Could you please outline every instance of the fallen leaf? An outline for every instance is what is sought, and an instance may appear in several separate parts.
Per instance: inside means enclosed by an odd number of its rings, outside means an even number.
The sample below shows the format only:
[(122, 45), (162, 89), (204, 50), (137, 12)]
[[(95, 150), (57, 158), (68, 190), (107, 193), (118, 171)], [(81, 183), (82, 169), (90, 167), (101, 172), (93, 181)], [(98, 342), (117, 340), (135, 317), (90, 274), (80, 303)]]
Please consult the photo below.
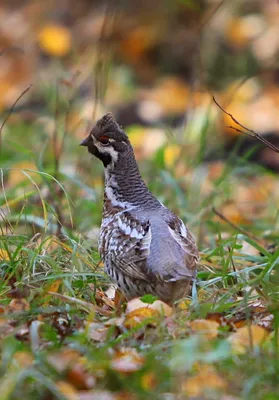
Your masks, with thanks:
[(9, 255), (7, 251), (3, 249), (0, 249), (0, 261), (3, 260), (10, 260), (10, 259)]
[[(79, 392), (78, 393), (78, 400), (118, 400), (118, 398), (113, 393), (106, 391), (81, 391)], [(124, 400), (123, 396), (119, 398), (120, 400)]]
[(155, 376), (153, 372), (149, 372), (149, 373), (144, 374), (141, 379), (141, 385), (144, 390), (149, 391), (155, 388), (158, 382), (157, 381)]
[(29, 310), (30, 307), (29, 304), (26, 299), (22, 298), (13, 298), (9, 304), (9, 311), (12, 312), (26, 311)]
[(139, 298), (135, 298), (128, 302), (126, 311), (126, 315), (124, 323), (124, 326), (129, 329), (133, 328), (137, 326), (145, 321), (150, 319), (155, 318), (161, 315), (168, 316), (172, 315), (172, 308), (165, 303), (160, 300), (156, 300), (151, 304), (145, 303), (141, 300)]
[(111, 368), (116, 371), (122, 373), (131, 373), (137, 371), (143, 367), (144, 363), (144, 357), (139, 354), (135, 349), (129, 348), (124, 348), (119, 350), (118, 350), (115, 354), (111, 362)]
[(139, 325), (145, 321), (152, 320), (152, 318), (154, 318), (158, 317), (158, 311), (150, 308), (148, 307), (142, 307), (128, 313), (125, 318), (124, 323), (125, 328), (130, 329), (137, 327)]
[(126, 314), (128, 314), (138, 309), (145, 308), (147, 308), (158, 311), (159, 314), (162, 314), (166, 316), (171, 316), (173, 312), (172, 308), (161, 300), (156, 300), (151, 304), (143, 302), (140, 298), (136, 298), (131, 300), (127, 303)]
[(189, 89), (185, 82), (179, 78), (175, 76), (166, 76), (157, 82), (156, 86), (150, 89), (144, 90), (142, 92), (143, 97), (147, 100), (152, 101), (158, 104), (161, 108), (164, 114), (177, 114), (185, 112), (189, 99)]
[(264, 22), (261, 16), (255, 15), (249, 15), (244, 17), (239, 18), (232, 18), (229, 22), (228, 20), (227, 26), (225, 32), (226, 38), (230, 44), (239, 49), (244, 48), (250, 44), (251, 40), (255, 39), (264, 32), (265, 29)]
[(225, 390), (227, 386), (227, 382), (220, 376), (212, 366), (201, 366), (198, 372), (195, 376), (188, 378), (182, 385), (182, 391), (186, 393), (190, 397), (195, 397), (204, 395), (206, 391), (213, 390), (218, 391)]
[(239, 329), (234, 333), (229, 336), (228, 340), (231, 344), (234, 352), (241, 354), (246, 352), (250, 347), (250, 349), (255, 346), (260, 346), (267, 340), (270, 335), (269, 331), (262, 327), (257, 325), (251, 325), (249, 326), (244, 326)]
[(176, 302), (176, 306), (178, 310), (189, 311), (190, 306), (191, 304), (191, 300), (187, 299), (184, 299), (180, 300), (177, 304)]
[[(9, 170), (8, 182), (9, 186), (13, 187), (21, 183), (29, 180), (27, 176), (25, 175), (23, 171), (26, 170), (32, 170), (36, 171), (37, 167), (35, 163), (28, 161), (23, 161), (13, 164), (13, 168)], [(34, 177), (34, 173), (33, 175), (31, 171), (26, 171), (28, 175)], [(36, 180), (37, 182), (39, 178), (40, 180), (40, 175), (36, 174)]]
[(167, 168), (169, 168), (173, 166), (179, 156), (181, 152), (181, 147), (177, 145), (173, 144), (166, 147), (164, 151), (164, 161)]
[(119, 49), (121, 53), (123, 58), (127, 61), (133, 64), (137, 64), (143, 60), (144, 54), (148, 49), (152, 47), (157, 38), (157, 34), (156, 29), (152, 26), (141, 26), (139, 27), (135, 27), (130, 30), (129, 35), (125, 35), (120, 43), (120, 47)]
[(67, 370), (71, 368), (71, 367), (79, 362), (81, 356), (80, 353), (75, 350), (71, 349), (65, 349), (61, 351), (53, 354), (52, 354), (47, 357), (49, 363), (57, 372), (62, 373)]
[(45, 307), (49, 304), (52, 299), (52, 296), (47, 292), (56, 293), (57, 293), (60, 286), (62, 282), (62, 280), (56, 280), (45, 288), (46, 296), (45, 294), (42, 298), (42, 300), (46, 299), (45, 300), (43, 303), (44, 307)]
[(56, 385), (58, 389), (64, 396), (67, 400), (79, 400), (79, 398), (78, 394), (76, 390), (70, 383), (63, 381), (58, 381), (56, 384)]
[(79, 364), (76, 364), (68, 371), (67, 376), (68, 379), (74, 387), (80, 390), (85, 390), (92, 389), (95, 385), (96, 381), (95, 377), (89, 374), (81, 363), (77, 363)]
[(58, 57), (62, 57), (68, 54), (70, 50), (71, 46), (71, 35), (69, 30), (65, 27), (61, 25), (50, 24), (43, 27), (39, 33), (38, 40), (39, 40), (39, 44), (42, 50), (46, 53), (52, 56)]
[(13, 358), (13, 362), (15, 362), (20, 366), (23, 368), (26, 368), (32, 365), (34, 360), (33, 354), (22, 351), (17, 351), (19, 352), (16, 352)]
[(62, 280), (60, 279), (56, 280), (55, 282), (51, 283), (49, 287), (48, 286), (47, 291), (54, 293), (57, 293), (60, 286), (62, 282)]
[(87, 327), (88, 333), (88, 337), (92, 340), (96, 341), (97, 342), (103, 342), (106, 340), (109, 328), (100, 323), (98, 323), (92, 322), (94, 323), (89, 323)]
[(212, 320), (201, 319), (197, 319), (189, 322), (191, 323), (189, 323), (191, 329), (194, 334), (198, 334), (205, 338), (209, 339), (214, 339), (218, 336), (220, 324), (216, 321)]

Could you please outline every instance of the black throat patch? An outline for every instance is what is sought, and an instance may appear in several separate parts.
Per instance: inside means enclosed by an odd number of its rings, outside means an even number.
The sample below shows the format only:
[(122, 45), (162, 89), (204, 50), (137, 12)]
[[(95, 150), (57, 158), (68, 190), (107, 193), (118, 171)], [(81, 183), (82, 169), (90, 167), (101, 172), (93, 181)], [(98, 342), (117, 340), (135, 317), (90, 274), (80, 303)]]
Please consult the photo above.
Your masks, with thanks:
[(112, 160), (111, 156), (108, 152), (102, 153), (98, 151), (97, 147), (92, 144), (89, 144), (88, 147), (88, 152), (92, 154), (102, 161), (105, 168), (106, 167), (112, 162)]

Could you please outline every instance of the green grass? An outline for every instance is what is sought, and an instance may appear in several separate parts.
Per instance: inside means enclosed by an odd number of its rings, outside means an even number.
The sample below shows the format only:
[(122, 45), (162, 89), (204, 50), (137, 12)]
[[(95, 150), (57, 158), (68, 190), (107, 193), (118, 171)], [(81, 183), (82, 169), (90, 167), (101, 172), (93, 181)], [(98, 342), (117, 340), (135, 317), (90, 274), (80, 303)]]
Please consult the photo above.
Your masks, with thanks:
[[(104, 275), (97, 249), (98, 228), (100, 224), (102, 203), (102, 166), (78, 147), (78, 139), (63, 127), (56, 133), (59, 143), (63, 140), (62, 152), (58, 160), (54, 153), (53, 141), (45, 126), (37, 121), (26, 123), (22, 121), (6, 125), (0, 157), (1, 165), (0, 215), (1, 221), (0, 248), (5, 255), (0, 261), (0, 285), (1, 313), (0, 317), (1, 357), (0, 377), (1, 399), (72, 399), (101, 398), (99, 392), (110, 398), (149, 399), (182, 399), (191, 397), (186, 381), (198, 375), (202, 365), (210, 366), (226, 385), (207, 387), (201, 378), (202, 399), (225, 399), (224, 393), (236, 398), (253, 399), (277, 399), (279, 387), (278, 322), (278, 277), (279, 249), (270, 252), (265, 245), (276, 243), (278, 235), (276, 196), (268, 198), (263, 217), (253, 219), (250, 224), (241, 223), (240, 232), (216, 217), (212, 210), (213, 206), (219, 209), (228, 200), (239, 185), (261, 176), (271, 179), (271, 174), (246, 162), (233, 165), (228, 159), (221, 174), (212, 180), (209, 190), (203, 188), (208, 179), (210, 165), (203, 163), (210, 121), (206, 117), (199, 143), (189, 151), (186, 145), (172, 168), (167, 169), (163, 159), (164, 147), (140, 165), (150, 188), (158, 198), (175, 211), (186, 221), (198, 239), (202, 257), (193, 296), (184, 310), (176, 311), (172, 317), (154, 316), (131, 328), (125, 327), (125, 309), (111, 308), (102, 301), (102, 294), (109, 284), (108, 278)], [(265, 314), (274, 316), (270, 338), (261, 346), (250, 344), (244, 354), (235, 353), (228, 339), (235, 328), (229, 325), (230, 321), (244, 320), (249, 327), (251, 323), (251, 302), (262, 301)], [(220, 327), (218, 336), (210, 341), (190, 328), (189, 321), (206, 318), (209, 313), (220, 313), (229, 324)], [(129, 357), (121, 368), (115, 362), (122, 348), (128, 348)], [(98, 341), (89, 330), (98, 327), (103, 333)], [(177, 175), (177, 164), (184, 165), (185, 175)], [(176, 143), (175, 135), (168, 135), (168, 144)], [(45, 113), (55, 122), (52, 112), (46, 108)], [(33, 167), (21, 168), (22, 163), (32, 163)], [(133, 354), (132, 349), (137, 350), (140, 361)], [(86, 393), (95, 393), (95, 397), (85, 397)], [(253, 316), (261, 319), (260, 311)]]

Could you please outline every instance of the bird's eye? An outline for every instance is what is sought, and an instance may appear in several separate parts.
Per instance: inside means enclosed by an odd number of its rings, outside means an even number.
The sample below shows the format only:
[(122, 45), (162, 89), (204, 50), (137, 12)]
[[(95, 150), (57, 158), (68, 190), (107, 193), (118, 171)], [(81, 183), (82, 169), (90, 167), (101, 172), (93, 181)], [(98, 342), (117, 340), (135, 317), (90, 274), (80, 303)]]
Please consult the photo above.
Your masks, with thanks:
[(109, 144), (109, 138), (106, 136), (100, 136), (99, 139), (100, 142), (105, 145), (108, 144)]

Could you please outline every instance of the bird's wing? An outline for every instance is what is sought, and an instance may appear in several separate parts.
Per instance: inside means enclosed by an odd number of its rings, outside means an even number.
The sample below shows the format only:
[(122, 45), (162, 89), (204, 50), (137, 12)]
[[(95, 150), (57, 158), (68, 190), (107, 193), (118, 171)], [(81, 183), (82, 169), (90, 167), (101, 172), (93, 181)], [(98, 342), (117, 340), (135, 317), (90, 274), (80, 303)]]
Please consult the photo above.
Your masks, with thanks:
[[(142, 221), (129, 213), (130, 212), (124, 212), (119, 215), (114, 217), (110, 224), (105, 227), (100, 242), (99, 249), (104, 261), (108, 260), (114, 264), (122, 273), (134, 279), (147, 280), (154, 279), (146, 267), (146, 260), (150, 252), (151, 237), (151, 229), (149, 220)], [(106, 228), (111, 233), (106, 235)]]
[(174, 239), (176, 240), (186, 253), (193, 257), (197, 261), (199, 258), (199, 254), (197, 246), (193, 237), (189, 230), (187, 229), (182, 220), (175, 216), (175, 217), (169, 220), (168, 219), (167, 225), (168, 224), (169, 231)]
[(179, 218), (174, 215), (174, 216), (167, 221), (168, 229), (172, 237), (179, 246), (183, 250), (183, 254), (182, 259), (184, 262), (175, 264), (171, 269), (166, 270), (163, 274), (162, 278), (168, 282), (172, 282), (183, 279), (190, 279), (194, 277), (196, 273), (196, 269), (197, 263), (199, 259), (199, 254), (197, 246), (193, 237), (190, 232)]

